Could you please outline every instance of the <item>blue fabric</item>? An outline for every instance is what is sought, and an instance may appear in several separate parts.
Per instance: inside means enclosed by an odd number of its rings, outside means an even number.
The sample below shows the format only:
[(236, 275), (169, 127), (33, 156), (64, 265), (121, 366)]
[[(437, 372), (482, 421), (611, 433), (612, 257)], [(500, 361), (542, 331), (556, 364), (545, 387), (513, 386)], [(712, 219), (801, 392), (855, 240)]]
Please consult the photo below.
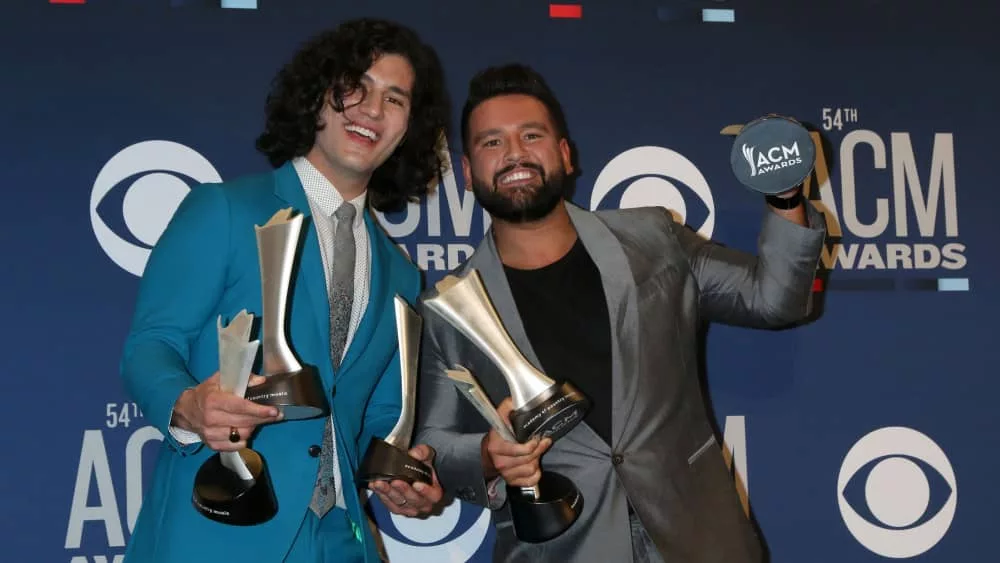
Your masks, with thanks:
[(379, 561), (352, 476), (372, 436), (384, 437), (396, 423), (400, 410), (399, 360), (392, 300), (397, 293), (412, 304), (421, 290), (421, 274), (365, 211), (372, 251), (370, 300), (357, 332), (339, 370), (332, 369), (329, 347), (329, 306), (318, 242), (302, 187), (293, 168), (288, 163), (271, 173), (249, 176), (226, 183), (199, 185), (185, 198), (153, 250), (140, 285), (134, 317), (121, 360), (121, 372), (126, 387), (147, 418), (165, 436), (151, 482), (126, 554), (126, 562), (229, 560), (281, 561), (291, 545), (309, 503), (320, 460), (307, 454), (310, 446), (321, 443), (325, 418), (277, 423), (259, 429), (250, 444), (267, 462), (279, 505), (278, 515), (266, 523), (251, 527), (224, 526), (205, 518), (193, 509), (191, 495), (195, 472), (213, 452), (200, 444), (182, 447), (168, 433), (172, 408), (182, 391), (211, 376), (218, 368), (217, 317), (226, 323), (242, 309), (261, 315), (260, 277), (254, 225), (263, 225), (277, 210), (290, 207), (306, 216), (301, 235), (304, 241), (291, 293), (288, 338), (301, 363), (316, 366), (332, 399), (337, 432), (337, 449), (347, 511), (368, 561)]

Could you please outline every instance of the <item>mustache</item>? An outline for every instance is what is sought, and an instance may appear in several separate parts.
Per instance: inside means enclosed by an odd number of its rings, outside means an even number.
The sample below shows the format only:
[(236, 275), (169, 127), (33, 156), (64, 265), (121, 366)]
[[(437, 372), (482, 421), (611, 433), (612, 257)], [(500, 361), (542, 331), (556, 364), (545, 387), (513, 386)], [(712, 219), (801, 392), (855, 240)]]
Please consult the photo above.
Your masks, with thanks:
[(499, 179), (502, 176), (510, 172), (519, 167), (535, 170), (544, 181), (545, 177), (544, 169), (540, 165), (530, 162), (521, 162), (519, 163), (511, 164), (499, 170), (494, 174), (493, 183), (494, 186), (498, 185)]

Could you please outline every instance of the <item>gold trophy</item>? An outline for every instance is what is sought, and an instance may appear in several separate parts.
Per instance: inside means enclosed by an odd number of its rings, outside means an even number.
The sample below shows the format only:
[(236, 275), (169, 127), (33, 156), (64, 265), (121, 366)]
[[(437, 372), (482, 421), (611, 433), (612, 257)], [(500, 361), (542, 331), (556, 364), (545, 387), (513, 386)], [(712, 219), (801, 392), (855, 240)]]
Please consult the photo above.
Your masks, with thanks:
[(312, 418), (329, 414), (329, 406), (319, 373), (314, 366), (303, 366), (296, 358), (285, 336), (289, 313), (288, 304), (291, 282), (303, 220), (301, 213), (291, 218), (292, 209), (286, 208), (275, 213), (264, 226), (255, 226), (261, 275), (261, 292), (263, 312), (262, 327), (262, 361), (261, 374), (267, 378), (265, 382), (249, 389), (245, 398), (256, 403), (277, 407), (285, 421)]
[[(574, 428), (583, 418), (591, 402), (569, 381), (556, 382), (531, 364), (512, 341), (497, 313), (476, 270), (472, 269), (463, 277), (447, 276), (435, 285), (436, 295), (424, 300), (424, 305), (469, 339), (490, 359), (503, 375), (509, 389), (513, 408), (510, 417), (511, 429), (506, 430), (516, 442), (524, 443), (535, 437), (548, 437), (554, 442)], [(532, 488), (512, 488), (514, 493), (508, 496), (515, 532), (522, 541), (540, 543), (563, 533), (577, 518), (583, 505), (582, 495), (573, 482), (558, 473), (544, 472), (539, 484)], [(495, 409), (471, 375), (463, 368), (449, 371), (448, 375), (498, 432), (505, 434), (506, 424), (489, 413)]]
[[(262, 523), (272, 518), (277, 511), (276, 499), (265, 460), (259, 453), (248, 447), (236, 452), (217, 452), (203, 463), (195, 477), (192, 501), (196, 509), (205, 516), (220, 523), (232, 525), (253, 525)], [(243, 396), (248, 384), (252, 365), (258, 349), (259, 341), (248, 341), (254, 316), (243, 310), (223, 329), (221, 316), (217, 321), (219, 353), (220, 389), (225, 392)]]
[(370, 442), (356, 475), (359, 482), (403, 480), (409, 484), (419, 481), (429, 484), (433, 482), (431, 467), (411, 457), (408, 452), (415, 424), (416, 383), (422, 322), (421, 317), (415, 313), (402, 297), (396, 295), (394, 301), (401, 374), (401, 413), (396, 425), (385, 439), (373, 437)]

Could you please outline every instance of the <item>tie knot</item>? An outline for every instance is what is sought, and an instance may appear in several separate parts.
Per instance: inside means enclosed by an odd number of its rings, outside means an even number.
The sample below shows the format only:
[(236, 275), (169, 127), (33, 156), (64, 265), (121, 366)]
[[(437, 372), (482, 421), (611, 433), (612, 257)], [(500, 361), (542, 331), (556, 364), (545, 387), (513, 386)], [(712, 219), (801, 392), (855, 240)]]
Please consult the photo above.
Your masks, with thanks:
[(340, 221), (352, 222), (356, 214), (356, 209), (354, 205), (349, 202), (345, 202), (336, 210), (334, 214), (337, 220)]

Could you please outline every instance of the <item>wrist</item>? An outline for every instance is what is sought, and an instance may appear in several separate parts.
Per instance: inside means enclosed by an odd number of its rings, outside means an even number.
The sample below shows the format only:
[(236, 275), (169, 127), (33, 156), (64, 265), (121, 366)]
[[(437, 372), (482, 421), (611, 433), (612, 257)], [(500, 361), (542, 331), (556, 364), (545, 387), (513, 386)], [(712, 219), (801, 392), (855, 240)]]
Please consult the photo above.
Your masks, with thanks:
[(188, 408), (193, 392), (190, 388), (183, 391), (175, 403), (172, 413), (170, 425), (179, 428), (190, 431), (194, 430), (190, 423), (189, 410)]
[(766, 202), (771, 206), (777, 209), (787, 210), (792, 209), (801, 205), (804, 199), (801, 190), (797, 190), (791, 195), (783, 197), (776, 195), (767, 195), (765, 198)]
[(499, 475), (499, 473), (496, 469), (493, 463), (487, 447), (489, 434), (488, 433), (483, 436), (481, 443), (481, 463), (485, 480), (490, 481)]

